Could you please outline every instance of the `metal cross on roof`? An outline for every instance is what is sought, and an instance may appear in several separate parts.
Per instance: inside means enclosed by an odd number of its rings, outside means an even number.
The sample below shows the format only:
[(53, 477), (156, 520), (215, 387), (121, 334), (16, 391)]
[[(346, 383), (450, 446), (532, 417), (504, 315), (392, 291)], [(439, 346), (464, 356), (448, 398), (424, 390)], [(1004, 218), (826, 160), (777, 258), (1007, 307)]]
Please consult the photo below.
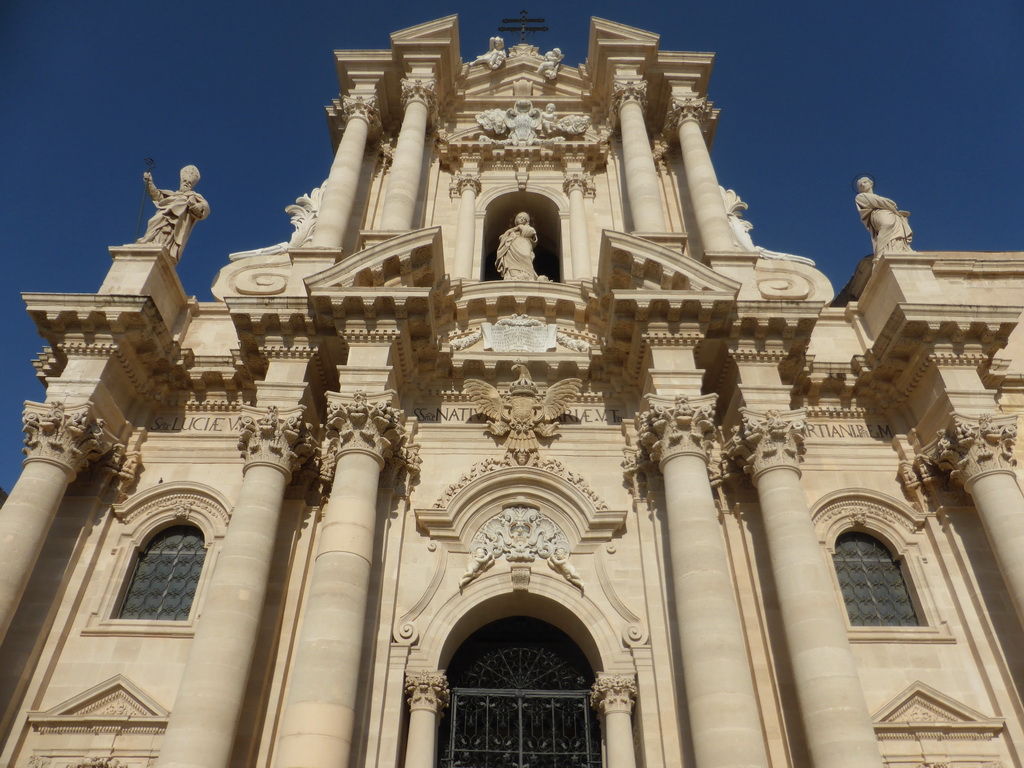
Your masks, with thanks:
[(516, 24), (519, 26), (500, 26), (497, 31), (510, 32), (519, 32), (520, 37), (519, 44), (525, 44), (527, 34), (533, 32), (539, 32), (548, 31), (548, 26), (528, 26), (532, 24), (540, 24), (547, 20), (544, 18), (527, 18), (528, 13), (525, 9), (521, 11), (519, 18), (506, 18), (502, 19), (502, 24)]

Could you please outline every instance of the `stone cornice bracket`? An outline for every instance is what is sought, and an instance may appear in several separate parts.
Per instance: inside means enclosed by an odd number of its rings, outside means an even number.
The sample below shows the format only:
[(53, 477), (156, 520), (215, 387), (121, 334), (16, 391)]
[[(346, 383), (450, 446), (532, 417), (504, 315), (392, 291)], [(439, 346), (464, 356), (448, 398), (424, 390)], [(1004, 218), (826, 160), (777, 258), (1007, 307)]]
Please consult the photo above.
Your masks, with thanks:
[(480, 175), (476, 173), (459, 171), (455, 176), (449, 187), (450, 197), (460, 197), (467, 188), (472, 190), (478, 196), (482, 190)]
[(315, 451), (315, 445), (302, 416), (302, 409), (298, 408), (281, 413), (275, 405), (264, 409), (243, 405), (238, 448), (245, 460), (244, 472), (254, 465), (268, 465), (280, 470), (289, 478)]
[(723, 450), (733, 459), (743, 466), (746, 473), (751, 475), (755, 480), (765, 471), (782, 466), (793, 468), (798, 472), (806, 449), (804, 445), (808, 430), (803, 409), (788, 411), (770, 410), (763, 414), (741, 408), (742, 421)]
[(976, 420), (954, 415), (953, 424), (949, 429), (939, 432), (934, 452), (939, 468), (950, 471), (951, 479), (962, 484), (969, 490), (971, 485), (982, 476), (994, 472), (1012, 472), (1016, 464), (1013, 453), (1017, 437), (1016, 416), (983, 414)]
[(578, 189), (583, 192), (586, 197), (596, 197), (596, 185), (591, 175), (586, 172), (579, 172), (575, 171), (566, 173), (563, 183), (563, 190), (567, 196), (573, 191)]
[(407, 108), (410, 102), (418, 101), (427, 107), (430, 124), (436, 120), (438, 107), (436, 83), (435, 79), (422, 79), (404, 78), (401, 82), (401, 101), (403, 109)]
[(371, 401), (363, 391), (357, 391), (352, 398), (343, 398), (339, 395), (331, 393), (326, 422), (325, 464), (331, 474), (340, 456), (348, 451), (361, 451), (373, 455), (382, 469), (388, 461), (403, 461), (403, 454), (407, 452), (406, 433), (402, 423), (405, 414), (385, 403)]
[(441, 672), (420, 672), (406, 674), (405, 688), (410, 710), (425, 709), (435, 713), (440, 713), (449, 705), (450, 695), (446, 676)]
[(111, 447), (103, 420), (91, 418), (92, 407), (89, 403), (67, 410), (63, 402), (58, 401), (51, 404), (26, 402), (23, 414), (23, 430), (25, 434), (25, 461), (45, 461), (60, 465), (73, 477), (86, 467), (90, 461), (98, 459), (109, 451)]
[(602, 715), (618, 712), (631, 714), (637, 695), (637, 685), (634, 675), (608, 675), (602, 674), (597, 677), (591, 689), (590, 705)]
[(652, 464), (661, 466), (676, 455), (686, 454), (699, 456), (705, 463), (709, 463), (716, 432), (714, 422), (714, 413), (717, 396), (713, 394), (697, 398), (677, 396), (672, 405), (664, 406), (652, 403), (648, 410), (637, 416), (636, 425), (640, 449), (637, 459), (640, 465)]
[(141, 453), (137, 451), (128, 451), (126, 447), (119, 443), (115, 443), (107, 454), (97, 463), (96, 468), (100, 474), (103, 489), (109, 490), (114, 503), (119, 504), (125, 501), (135, 486), (142, 468)]
[(714, 111), (712, 102), (705, 98), (679, 98), (673, 97), (670, 102), (667, 112), (664, 130), (666, 134), (674, 134), (681, 122), (685, 120), (694, 120), (700, 124), (702, 130), (707, 130), (712, 120)]
[(346, 125), (352, 118), (361, 118), (367, 123), (371, 137), (379, 134), (381, 127), (380, 114), (377, 97), (373, 95), (357, 95), (355, 96), (344, 96), (341, 101), (342, 105), (341, 113), (343, 121)]

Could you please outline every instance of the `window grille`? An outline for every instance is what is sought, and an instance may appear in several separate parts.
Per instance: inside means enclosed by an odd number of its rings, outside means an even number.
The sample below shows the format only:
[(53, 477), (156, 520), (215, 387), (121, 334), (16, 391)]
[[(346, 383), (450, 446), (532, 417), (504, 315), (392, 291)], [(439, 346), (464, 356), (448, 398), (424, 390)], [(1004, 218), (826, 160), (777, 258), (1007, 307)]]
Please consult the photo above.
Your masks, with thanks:
[(155, 535), (140, 554), (123, 602), (118, 618), (125, 619), (184, 621), (188, 619), (195, 595), (206, 553), (204, 538), (200, 530), (191, 526), (176, 526), (164, 530)]
[(868, 534), (856, 532), (842, 534), (837, 540), (833, 560), (851, 625), (856, 626), (920, 626), (901, 567), (884, 544)]

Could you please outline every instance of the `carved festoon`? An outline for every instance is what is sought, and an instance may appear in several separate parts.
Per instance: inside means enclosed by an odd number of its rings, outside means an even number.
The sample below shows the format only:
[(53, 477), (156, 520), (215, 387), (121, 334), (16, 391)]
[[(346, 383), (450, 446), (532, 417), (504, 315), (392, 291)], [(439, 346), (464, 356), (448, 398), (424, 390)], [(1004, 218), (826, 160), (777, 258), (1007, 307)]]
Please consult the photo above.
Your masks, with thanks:
[(406, 679), (405, 689), (410, 709), (426, 709), (438, 713), (448, 706), (450, 699), (450, 694), (446, 677), (442, 672), (420, 672), (407, 674)]
[(387, 404), (371, 402), (364, 392), (358, 391), (350, 401), (335, 401), (330, 403), (326, 423), (326, 444), (324, 465), (333, 469), (339, 456), (347, 451), (358, 450), (370, 452), (384, 462), (402, 458), (395, 453), (405, 446), (405, 432), (402, 425), (403, 413)]
[(803, 410), (783, 412), (773, 409), (762, 415), (748, 411), (744, 411), (741, 423), (734, 431), (733, 436), (725, 447), (726, 452), (735, 460), (743, 465), (745, 471), (755, 477), (765, 470), (778, 466), (798, 467), (806, 450), (804, 443), (808, 432)]
[(67, 411), (61, 401), (48, 406), (41, 404), (28, 404), (23, 414), (23, 430), (25, 434), (25, 446), (22, 452), (30, 459), (39, 459), (57, 462), (66, 467), (74, 474), (78, 474), (91, 461), (99, 458), (112, 448), (107, 440), (103, 420), (90, 418), (90, 407), (86, 406)]
[(479, 413), (485, 416), (490, 422), (485, 431), (497, 437), (506, 437), (506, 451), (522, 466), (535, 459), (539, 448), (538, 437), (547, 438), (556, 437), (558, 424), (553, 421), (563, 414), (579, 393), (582, 382), (576, 378), (565, 379), (549, 386), (542, 397), (526, 366), (518, 364), (512, 368), (519, 375), (506, 394), (500, 394), (496, 388), (481, 380), (467, 378), (464, 390), (473, 400)]
[(271, 406), (265, 410), (251, 407), (243, 407), (238, 447), (248, 467), (255, 464), (273, 464), (290, 475), (304, 463), (315, 451), (314, 443), (300, 412), (296, 410), (284, 416), (280, 415), (277, 406)]
[(631, 713), (637, 694), (637, 687), (635, 677), (631, 675), (599, 675), (591, 689), (591, 706), (603, 715), (618, 712)]
[(637, 417), (637, 430), (641, 453), (637, 460), (641, 466), (648, 462), (656, 465), (680, 454), (698, 455), (707, 463), (715, 436), (714, 415), (715, 397), (700, 398), (700, 402), (691, 402), (690, 398), (679, 395), (671, 406), (654, 405), (647, 411)]
[(935, 451), (936, 459), (941, 469), (950, 471), (951, 479), (966, 485), (984, 473), (1000, 470), (1012, 470), (1016, 463), (1013, 454), (1017, 433), (1013, 417), (1005, 417), (997, 421), (991, 414), (982, 414), (976, 422), (956, 415), (952, 428), (939, 433)]

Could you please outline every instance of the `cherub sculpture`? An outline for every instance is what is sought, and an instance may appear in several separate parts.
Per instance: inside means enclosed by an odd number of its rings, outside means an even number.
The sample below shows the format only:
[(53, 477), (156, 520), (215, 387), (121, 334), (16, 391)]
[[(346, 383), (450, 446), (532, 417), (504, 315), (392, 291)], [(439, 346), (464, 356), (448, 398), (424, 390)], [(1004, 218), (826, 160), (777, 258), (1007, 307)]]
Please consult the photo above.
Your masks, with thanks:
[(518, 376), (504, 396), (496, 388), (481, 380), (467, 379), (463, 390), (474, 400), (477, 411), (489, 419), (490, 423), (485, 431), (497, 437), (507, 437), (506, 452), (520, 465), (527, 465), (539, 449), (538, 437), (555, 438), (558, 424), (553, 421), (563, 414), (578, 394), (582, 383), (578, 378), (565, 379), (549, 386), (542, 397), (524, 364), (515, 364), (512, 369)]
[(492, 553), (484, 546), (479, 546), (474, 549), (466, 570), (460, 580), (459, 584), (460, 590), (463, 589), (470, 583), (494, 566), (495, 559)]
[(564, 57), (559, 48), (555, 48), (544, 55), (544, 59), (538, 67), (537, 72), (550, 80), (556, 79), (560, 65)]
[(506, 55), (505, 46), (503, 38), (499, 36), (489, 38), (489, 50), (475, 59), (471, 64), (484, 63), (492, 70), (500, 68), (506, 59)]
[(579, 589), (583, 592), (583, 582), (578, 571), (569, 561), (569, 555), (567, 550), (563, 547), (556, 547), (554, 551), (547, 560), (549, 567), (553, 570), (561, 575), (571, 584)]

